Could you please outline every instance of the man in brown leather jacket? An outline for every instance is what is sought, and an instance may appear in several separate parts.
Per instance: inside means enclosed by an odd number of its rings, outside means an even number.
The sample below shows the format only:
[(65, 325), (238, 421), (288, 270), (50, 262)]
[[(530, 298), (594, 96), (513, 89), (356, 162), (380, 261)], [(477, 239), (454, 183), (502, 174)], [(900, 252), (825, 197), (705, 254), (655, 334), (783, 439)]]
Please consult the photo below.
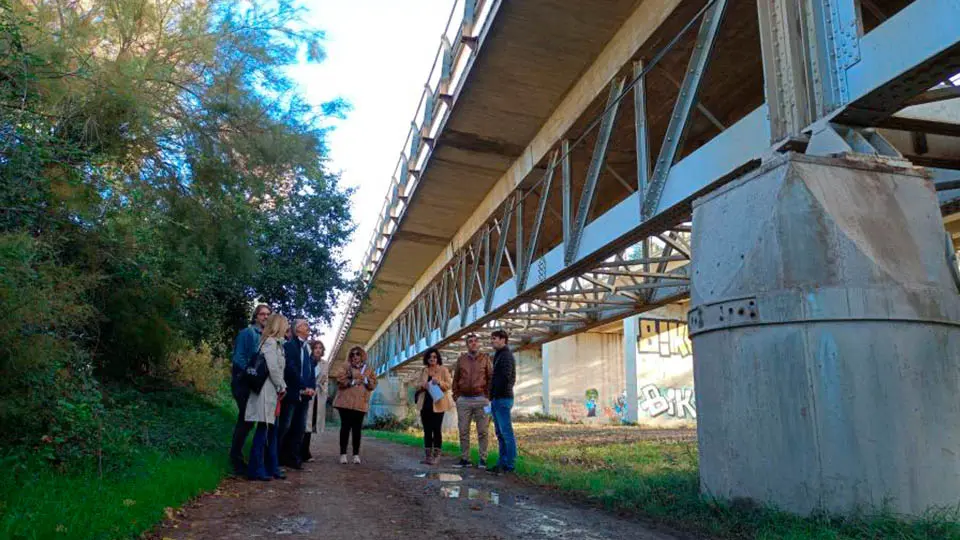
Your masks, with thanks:
[(489, 419), (485, 409), (490, 404), (489, 397), (493, 372), (492, 360), (486, 353), (479, 352), (479, 340), (476, 334), (468, 334), (465, 339), (468, 351), (458, 358), (453, 380), (452, 393), (457, 407), (461, 457), (456, 467), (470, 467), (470, 425), (472, 419), (476, 423), (479, 446), (479, 468), (486, 468), (488, 441), (487, 434)]

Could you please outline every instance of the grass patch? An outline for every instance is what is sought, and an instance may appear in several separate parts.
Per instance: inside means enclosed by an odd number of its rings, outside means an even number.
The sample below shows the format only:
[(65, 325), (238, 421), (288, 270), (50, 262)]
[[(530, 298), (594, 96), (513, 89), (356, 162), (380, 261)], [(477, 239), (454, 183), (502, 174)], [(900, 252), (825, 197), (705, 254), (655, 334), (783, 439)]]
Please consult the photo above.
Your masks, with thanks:
[(4, 450), (0, 463), (7, 473), (0, 477), (0, 538), (26, 538), (116, 539), (134, 537), (149, 529), (164, 517), (166, 508), (179, 506), (201, 492), (215, 488), (229, 470), (226, 450), (237, 410), (225, 387), (213, 398), (203, 398), (185, 390), (167, 390), (144, 393), (124, 387), (108, 388), (102, 438), (102, 458), (65, 463), (51, 463), (36, 449), (17, 448)]
[[(548, 438), (547, 444), (524, 434), (542, 433), (544, 425), (526, 430), (523, 425), (515, 425), (520, 449), (516, 470), (518, 477), (536, 484), (558, 488), (613, 509), (623, 511), (685, 531), (725, 538), (854, 540), (890, 538), (907, 539), (960, 539), (960, 526), (957, 509), (929, 512), (919, 520), (905, 521), (890, 515), (845, 518), (823, 517), (800, 517), (769, 508), (703, 499), (699, 493), (697, 443), (686, 441), (643, 441), (581, 444), (590, 435), (577, 437), (577, 427), (556, 425), (556, 430), (566, 430), (573, 434)], [(405, 445), (422, 446), (422, 438), (415, 432), (373, 432), (374, 437)], [(444, 442), (444, 451), (456, 455), (460, 449), (456, 442)], [(496, 452), (490, 452), (490, 460), (496, 460)], [(477, 459), (477, 449), (472, 448), (473, 459)]]

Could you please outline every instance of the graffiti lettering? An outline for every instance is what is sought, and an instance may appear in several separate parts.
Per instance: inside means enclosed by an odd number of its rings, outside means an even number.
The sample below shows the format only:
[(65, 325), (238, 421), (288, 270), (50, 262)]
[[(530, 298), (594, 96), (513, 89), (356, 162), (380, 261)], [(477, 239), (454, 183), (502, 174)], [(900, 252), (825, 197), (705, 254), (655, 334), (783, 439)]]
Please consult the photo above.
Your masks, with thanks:
[(648, 413), (652, 417), (656, 417), (668, 411), (670, 406), (666, 398), (661, 395), (659, 388), (652, 384), (643, 387), (640, 391), (640, 408)]
[(694, 390), (689, 388), (673, 388), (662, 390), (652, 383), (642, 387), (639, 392), (639, 403), (640, 409), (646, 412), (651, 417), (657, 417), (664, 414), (672, 417), (697, 419), (694, 395)]

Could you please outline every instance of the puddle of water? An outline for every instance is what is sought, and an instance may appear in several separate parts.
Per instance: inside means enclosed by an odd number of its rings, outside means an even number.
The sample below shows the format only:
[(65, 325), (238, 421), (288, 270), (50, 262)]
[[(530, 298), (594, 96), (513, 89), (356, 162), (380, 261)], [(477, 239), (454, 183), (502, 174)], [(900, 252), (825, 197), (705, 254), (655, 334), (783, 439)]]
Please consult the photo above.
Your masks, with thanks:
[(525, 517), (518, 523), (520, 530), (524, 534), (536, 533), (559, 540), (604, 540), (604, 536), (598, 536), (592, 531), (580, 528), (574, 527), (564, 520), (550, 515), (546, 512), (530, 508)]
[(463, 480), (462, 476), (457, 474), (445, 473), (432, 472), (428, 473), (421, 473), (415, 474), (415, 478), (421, 478), (438, 480), (442, 482), (459, 482)]
[(468, 499), (485, 501), (494, 505), (499, 505), (500, 501), (498, 493), (494, 492), (486, 491), (473, 488), (468, 488)]
[[(467, 488), (465, 498), (469, 500), (486, 502), (495, 505), (500, 505), (500, 497), (498, 493), (474, 488)], [(442, 497), (453, 499), (459, 499), (463, 494), (463, 488), (459, 485), (445, 485), (440, 487), (440, 493)]]
[(275, 518), (272, 523), (268, 524), (265, 528), (268, 532), (281, 536), (299, 534), (297, 535), (310, 534), (314, 530), (316, 523), (314, 519), (304, 516), (299, 517)]

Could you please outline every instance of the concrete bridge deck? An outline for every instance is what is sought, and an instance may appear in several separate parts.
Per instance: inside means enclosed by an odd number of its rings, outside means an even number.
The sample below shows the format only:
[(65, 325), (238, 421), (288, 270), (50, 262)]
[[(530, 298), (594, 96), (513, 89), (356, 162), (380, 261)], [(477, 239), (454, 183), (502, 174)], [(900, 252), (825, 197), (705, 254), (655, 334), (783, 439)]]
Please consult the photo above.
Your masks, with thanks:
[[(457, 42), (438, 55), (439, 71), (452, 73), (446, 81), (440, 76), (423, 104), (435, 112), (418, 115), (419, 126), (409, 140), (364, 269), (370, 295), (343, 327), (336, 349), (341, 358), (347, 345), (360, 344), (395, 360), (419, 347), (376, 345), (385, 341), (440, 343), (449, 332), (430, 337), (431, 330), (451, 329), (446, 320), (481, 302), (481, 313), (460, 318), (460, 326), (483, 324), (511, 312), (522, 313), (513, 323), (543, 318), (546, 328), (518, 334), (517, 346), (534, 344), (685, 297), (681, 268), (689, 258), (689, 204), (694, 195), (753, 162), (768, 149), (771, 136), (763, 122), (768, 114), (757, 7), (753, 0), (730, 0), (715, 39), (716, 43), (698, 86), (696, 105), (684, 129), (683, 144), (676, 148), (674, 172), (701, 174), (700, 179), (666, 182), (667, 202), (640, 231), (614, 236), (616, 244), (560, 264), (562, 271), (543, 272), (548, 253), (564, 244), (564, 222), (571, 230), (585, 184), (593, 187), (584, 222), (594, 222), (634, 197), (654, 171), (650, 150), (662, 147), (693, 50), (703, 45), (697, 16), (709, 3), (687, 0), (615, 1), (592, 3), (531, 0), (520, 2), (458, 2), (454, 12), (474, 11), (475, 19), (451, 26)], [(878, 101), (867, 92), (844, 110), (853, 123), (899, 128), (884, 132), (901, 153), (921, 163), (955, 167), (960, 157), (949, 117), (941, 109), (931, 120), (895, 121), (906, 99), (924, 90), (924, 81), (914, 81), (903, 97)], [(907, 17), (938, 2), (864, 2), (860, 22), (865, 39)], [(631, 80), (646, 65), (643, 80), (610, 116), (609, 136), (603, 143), (602, 168), (589, 170), (598, 146), (601, 114), (608, 109), (611, 81)], [(511, 299), (485, 301), (524, 269), (529, 274), (552, 274), (525, 278), (539, 284), (521, 296), (515, 283)], [(904, 72), (884, 76), (867, 69), (862, 87), (878, 93), (916, 66), (904, 64)], [(642, 239), (650, 235), (643, 267), (620, 265), (612, 255), (643, 247)], [(955, 46), (947, 39), (933, 82), (954, 73)], [(555, 171), (548, 190), (543, 175), (552, 167), (569, 171), (567, 189), (561, 189), (560, 171)], [(619, 294), (583, 303), (585, 287)], [(601, 300), (618, 308), (605, 317), (587, 309)], [(924, 133), (926, 156), (917, 155), (916, 134)], [(630, 286), (649, 286), (642, 296), (627, 292)], [(638, 144), (638, 126), (643, 126), (645, 151)], [(943, 110), (960, 100), (933, 102)], [(543, 311), (564, 312), (565, 318), (547, 317)], [(960, 192), (943, 192), (945, 204)], [(521, 306), (520, 296), (540, 303)], [(582, 316), (567, 316), (582, 307)], [(680, 271), (671, 282), (665, 275)], [(663, 291), (665, 283), (678, 285)]]

